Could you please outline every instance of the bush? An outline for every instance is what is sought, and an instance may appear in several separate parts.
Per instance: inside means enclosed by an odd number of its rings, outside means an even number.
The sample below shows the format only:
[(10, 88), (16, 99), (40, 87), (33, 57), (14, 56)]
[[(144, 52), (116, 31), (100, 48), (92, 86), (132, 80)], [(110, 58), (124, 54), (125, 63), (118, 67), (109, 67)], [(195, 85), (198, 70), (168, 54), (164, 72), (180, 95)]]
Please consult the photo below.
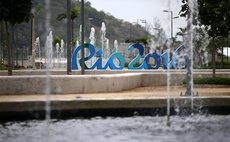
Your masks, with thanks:
[(0, 70), (7, 70), (7, 66), (3, 64), (0, 64)]
[[(223, 62), (223, 64), (220, 62), (216, 62), (215, 65), (216, 63), (215, 68), (218, 69), (230, 69), (230, 62), (226, 63), (228, 62)], [(208, 66), (202, 68), (207, 69), (212, 69), (212, 62), (210, 62), (209, 61)]]
[[(138, 61), (134, 66), (135, 67), (139, 67), (141, 65)], [(129, 62), (126, 62), (125, 65), (125, 67), (128, 67)]]
[[(230, 78), (216, 77), (206, 77), (202, 78), (194, 78), (194, 84), (206, 84), (221, 85), (230, 85)], [(187, 84), (187, 81), (185, 80), (183, 80), (183, 84)]]

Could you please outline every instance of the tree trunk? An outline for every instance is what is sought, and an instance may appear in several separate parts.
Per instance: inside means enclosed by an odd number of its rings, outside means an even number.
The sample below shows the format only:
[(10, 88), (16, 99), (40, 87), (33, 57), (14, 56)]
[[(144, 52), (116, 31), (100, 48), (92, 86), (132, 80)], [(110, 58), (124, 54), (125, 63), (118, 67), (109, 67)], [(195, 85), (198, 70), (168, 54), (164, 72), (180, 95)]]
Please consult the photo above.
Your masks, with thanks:
[(18, 50), (17, 49), (19, 48), (17, 48), (18, 34), (18, 29), (16, 25), (15, 30), (15, 41), (14, 39), (15, 47), (15, 57), (16, 55), (15, 60), (17, 68), (19, 66), (18, 59), (19, 55), (18, 54)]
[(224, 51), (223, 53), (224, 47), (224, 38), (222, 38), (221, 47), (221, 51), (222, 49), (221, 54), (222, 52), (221, 59), (221, 68), (223, 68), (224, 56)]
[(8, 22), (5, 22), (6, 28), (6, 40), (7, 50), (7, 54), (8, 68), (8, 75), (11, 76), (12, 74), (12, 57), (11, 59), (12, 55), (12, 51), (11, 47), (12, 49), (10, 39), (10, 33), (8, 27)]
[(5, 64), (6, 62), (5, 63), (6, 51), (6, 34), (5, 27), (6, 29), (5, 24), (2, 20), (1, 25), (1, 36), (2, 34), (1, 39), (1, 63)]
[(222, 45), (221, 50), (222, 50), (221, 53), (222, 54), (221, 57), (221, 67), (223, 67), (223, 59), (224, 55), (223, 51), (224, 47)]
[(73, 53), (74, 49), (74, 44), (73, 46), (74, 41), (73, 43), (74, 37), (74, 25), (73, 27), (74, 23), (74, 21), (75, 20), (71, 19), (71, 31), (72, 29), (71, 35), (72, 33), (71, 39), (72, 47), (71, 45), (72, 49), (71, 47), (71, 53)]
[(229, 57), (228, 53), (229, 47), (227, 47), (227, 64), (228, 62), (228, 55)]
[(4, 33), (3, 35), (4, 29), (3, 30), (4, 26), (3, 28), (3, 23), (1, 20), (1, 26), (0, 39), (0, 63), (3, 63), (3, 49), (4, 45), (3, 42), (4, 40), (3, 41), (4, 37), (3, 39)]
[(215, 59), (216, 61), (215, 56), (215, 50), (216, 52), (215, 47), (215, 37), (213, 37), (213, 41), (212, 45), (213, 43), (212, 50), (212, 71), (213, 77), (216, 77), (215, 72), (215, 67), (216, 69), (215, 65), (216, 67), (215, 61), (216, 63)]
[(14, 69), (14, 64), (15, 62), (14, 61), (15, 57), (13, 53), (14, 53), (15, 49), (14, 38), (14, 24), (11, 24), (11, 59), (12, 65), (12, 69)]

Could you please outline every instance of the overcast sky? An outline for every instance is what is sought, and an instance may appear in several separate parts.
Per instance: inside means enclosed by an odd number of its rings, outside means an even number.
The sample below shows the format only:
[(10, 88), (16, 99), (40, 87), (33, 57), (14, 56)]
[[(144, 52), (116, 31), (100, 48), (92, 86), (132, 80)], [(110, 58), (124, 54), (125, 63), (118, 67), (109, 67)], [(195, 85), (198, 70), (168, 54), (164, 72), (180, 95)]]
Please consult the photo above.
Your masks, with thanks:
[[(147, 22), (152, 24), (154, 23), (154, 19), (158, 18), (159, 19), (162, 26), (165, 30), (168, 37), (170, 37), (170, 14), (168, 13), (163, 12), (163, 10), (172, 10), (175, 17), (176, 16), (177, 16), (180, 10), (181, 0), (87, 0), (91, 2), (92, 6), (98, 10), (102, 10), (107, 13), (109, 13), (117, 18), (122, 19), (126, 21), (132, 22), (138, 22), (138, 19), (142, 19), (147, 21)], [(174, 36), (177, 31), (179, 27), (185, 27), (186, 23), (185, 18), (179, 18), (173, 20), (174, 32)], [(140, 24), (145, 25), (139, 21), (139, 25)]]

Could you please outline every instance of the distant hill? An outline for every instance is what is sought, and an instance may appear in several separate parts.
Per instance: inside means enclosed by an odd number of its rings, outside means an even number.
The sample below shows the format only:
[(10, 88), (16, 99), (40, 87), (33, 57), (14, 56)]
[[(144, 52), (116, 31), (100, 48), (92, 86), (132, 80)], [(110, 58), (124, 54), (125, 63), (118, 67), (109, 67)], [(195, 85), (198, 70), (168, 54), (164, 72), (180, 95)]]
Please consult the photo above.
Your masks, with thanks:
[[(143, 38), (146, 34), (144, 29), (145, 28), (137, 24), (133, 25), (133, 24), (120, 19), (118, 19), (111, 15), (102, 11), (99, 11), (92, 7), (90, 3), (86, 1), (85, 6), (85, 41), (89, 42), (90, 29), (93, 27), (95, 28), (96, 46), (99, 50), (101, 47), (100, 39), (101, 35), (101, 25), (104, 21), (106, 26), (107, 31), (106, 32), (106, 36), (110, 41), (110, 47), (113, 51), (113, 46), (114, 40), (118, 40), (118, 43), (124, 42), (128, 39)], [(50, 22), (51, 26), (51, 30), (53, 31), (53, 37), (57, 36), (66, 41), (67, 32), (66, 20), (60, 21), (56, 20), (56, 17), (61, 13), (66, 13), (66, 0), (50, 0), (50, 11), (45, 11), (45, 0), (34, 0), (33, 6), (34, 10), (36, 37), (40, 38), (42, 53), (43, 57), (45, 52), (44, 46), (45, 42), (45, 37), (49, 34), (45, 30), (45, 25), (46, 21), (45, 16), (47, 12), (50, 12), (51, 16)], [(27, 58), (31, 53), (31, 25), (30, 21), (27, 23), (16, 24), (14, 27), (14, 44), (13, 49), (14, 57), (12, 57), (16, 59)], [(4, 30), (4, 22), (0, 22), (0, 53), (3, 53), (4, 57), (6, 58), (7, 53), (5, 48), (6, 42), (4, 37), (6, 37)], [(74, 35), (75, 39), (79, 39), (79, 29), (81, 21), (80, 22), (80, 15), (74, 22)], [(75, 3), (80, 6), (79, 0)], [(88, 18), (94, 19), (89, 21)]]
[[(125, 42), (126, 39), (133, 38), (140, 38), (144, 36), (145, 32), (144, 28), (139, 25), (138, 24), (134, 25), (133, 24), (120, 19), (118, 19), (111, 15), (102, 11), (99, 11), (92, 7), (91, 6), (90, 2), (86, 2), (85, 5), (85, 39), (87, 43), (89, 40), (89, 36), (91, 27), (95, 28), (96, 43), (99, 47), (100, 45), (100, 40), (101, 30), (100, 32), (102, 22), (105, 22), (106, 28), (106, 36), (110, 41), (110, 47), (112, 47), (114, 40), (118, 40), (119, 44), (121, 42)], [(66, 1), (64, 0), (52, 0), (51, 3), (50, 7), (51, 17), (51, 28), (53, 32), (53, 37), (58, 36), (65, 40), (66, 42), (66, 20), (61, 21), (57, 21), (56, 18), (58, 14), (66, 12)], [(35, 0), (35, 4), (34, 6), (37, 11), (35, 16), (36, 24), (36, 36), (41, 38), (44, 42), (46, 34), (44, 30), (45, 20), (45, 13), (48, 11), (44, 11), (44, 0)], [(80, 16), (74, 21), (74, 35), (75, 39), (79, 39)], [(80, 2), (76, 2), (79, 6), (80, 6)], [(92, 20), (88, 20), (88, 18), (94, 19)]]

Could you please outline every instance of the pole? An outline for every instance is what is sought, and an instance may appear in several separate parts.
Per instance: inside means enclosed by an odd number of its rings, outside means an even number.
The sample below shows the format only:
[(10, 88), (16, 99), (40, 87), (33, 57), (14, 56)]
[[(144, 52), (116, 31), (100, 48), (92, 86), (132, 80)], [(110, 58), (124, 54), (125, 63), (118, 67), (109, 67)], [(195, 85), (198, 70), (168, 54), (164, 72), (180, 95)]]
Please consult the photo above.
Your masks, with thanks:
[(85, 73), (85, 71), (84, 66), (85, 68), (84, 61), (84, 0), (81, 0), (81, 26), (82, 24), (81, 29), (82, 27), (81, 32), (82, 30), (81, 35), (81, 43), (82, 47), (81, 54), (82, 59), (80, 60), (82, 61), (81, 64), (82, 65), (81, 68), (81, 74), (84, 75)]
[(173, 37), (173, 11), (171, 11), (171, 40)]
[(72, 40), (71, 42), (72, 37), (70, 36), (72, 36), (71, 31), (71, 1), (69, 0), (67, 0), (67, 75), (71, 75), (71, 48), (72, 42), (71, 44)]
[(32, 57), (32, 68), (35, 69), (36, 69), (35, 64), (35, 49), (36, 51), (35, 46), (35, 18), (34, 14), (31, 14), (31, 46), (32, 50), (31, 48), (32, 55), (31, 53)]

